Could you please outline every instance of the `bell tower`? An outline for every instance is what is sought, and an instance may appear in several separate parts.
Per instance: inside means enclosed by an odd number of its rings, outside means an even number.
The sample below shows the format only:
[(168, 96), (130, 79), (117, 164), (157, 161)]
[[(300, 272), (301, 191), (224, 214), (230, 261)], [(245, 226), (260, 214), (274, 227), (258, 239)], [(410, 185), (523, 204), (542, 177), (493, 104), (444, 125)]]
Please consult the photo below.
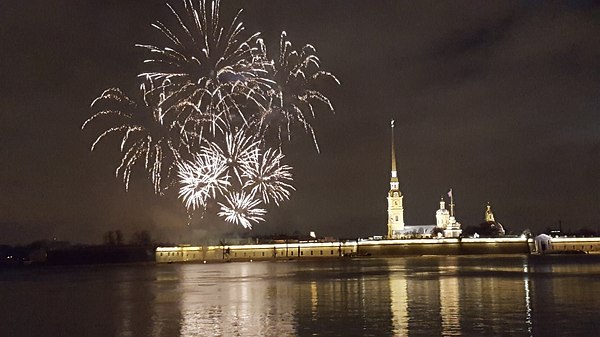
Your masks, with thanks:
[(391, 122), (391, 173), (390, 188), (387, 199), (388, 201), (388, 225), (387, 238), (390, 239), (397, 238), (399, 234), (404, 228), (404, 222), (403, 197), (399, 187), (399, 181), (397, 172), (394, 142), (394, 119)]
[(490, 222), (488, 223), (495, 222), (494, 216), (492, 210), (491, 211), (491, 206), (489, 202), (488, 201), (485, 213), (485, 222)]

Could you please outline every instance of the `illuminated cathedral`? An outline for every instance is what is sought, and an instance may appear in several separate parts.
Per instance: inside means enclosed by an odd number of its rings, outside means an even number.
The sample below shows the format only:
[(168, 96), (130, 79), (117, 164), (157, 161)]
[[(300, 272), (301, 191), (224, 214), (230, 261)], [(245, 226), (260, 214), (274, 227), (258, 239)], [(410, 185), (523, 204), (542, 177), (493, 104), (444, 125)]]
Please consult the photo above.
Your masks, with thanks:
[(453, 238), (460, 237), (462, 233), (461, 225), (456, 219), (454, 215), (454, 202), (451, 188), (448, 194), (450, 201), (450, 210), (446, 210), (443, 196), (440, 202), (440, 208), (436, 213), (436, 225), (414, 225), (406, 226), (404, 220), (403, 196), (400, 189), (396, 159), (394, 136), (394, 119), (391, 122), (391, 170), (390, 189), (387, 196), (388, 208), (387, 239), (395, 239), (411, 237), (431, 238), (436, 231), (441, 236), (449, 238)]

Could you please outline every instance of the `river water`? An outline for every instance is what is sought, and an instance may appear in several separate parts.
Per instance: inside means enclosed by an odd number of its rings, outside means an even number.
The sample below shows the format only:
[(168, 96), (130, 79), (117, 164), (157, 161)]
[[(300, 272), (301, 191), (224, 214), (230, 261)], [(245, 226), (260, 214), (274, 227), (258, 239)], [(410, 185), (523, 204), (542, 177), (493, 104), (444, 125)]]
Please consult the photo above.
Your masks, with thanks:
[(243, 263), (48, 267), (0, 270), (0, 336), (345, 336), (472, 336), (491, 335), (514, 336), (585, 336), (599, 334), (600, 282), (600, 256), (433, 256), (378, 259), (372, 258), (319, 261), (256, 262)]

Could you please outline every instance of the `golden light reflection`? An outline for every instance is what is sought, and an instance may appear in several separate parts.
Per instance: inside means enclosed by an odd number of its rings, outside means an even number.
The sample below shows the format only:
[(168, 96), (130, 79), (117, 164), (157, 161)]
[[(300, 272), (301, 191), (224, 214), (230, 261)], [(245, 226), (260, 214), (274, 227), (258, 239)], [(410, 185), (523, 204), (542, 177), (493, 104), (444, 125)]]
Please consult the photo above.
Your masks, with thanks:
[(313, 320), (316, 320), (317, 315), (318, 303), (318, 296), (317, 285), (316, 281), (311, 281), (310, 284), (311, 307), (311, 316)]
[(409, 318), (408, 311), (408, 297), (407, 288), (408, 290), (407, 280), (405, 275), (390, 275), (389, 282), (391, 301), (391, 307), (394, 335), (399, 336), (408, 336), (408, 322)]
[[(283, 335), (293, 335), (295, 330), (294, 316), (288, 313), (294, 313), (295, 308), (293, 299), (285, 283), (278, 283), (276, 277), (266, 277), (273, 274), (270, 269), (274, 267), (272, 263), (238, 263), (225, 266), (192, 265), (183, 272), (181, 287), (183, 291), (181, 302), (181, 335), (188, 336), (254, 336)], [(208, 273), (213, 268), (223, 272), (214, 274)], [(202, 277), (202, 283), (198, 285), (199, 277)]]
[(459, 283), (456, 273), (457, 267), (452, 264), (445, 268), (451, 275), (441, 277), (439, 281), (440, 289), (440, 313), (442, 321), (442, 333), (444, 336), (461, 335), (460, 316)]
[(530, 290), (529, 269), (529, 265), (526, 259), (523, 266), (524, 283), (525, 303), (525, 322), (529, 336), (533, 336), (533, 325), (532, 316), (531, 297)]
[(590, 287), (571, 287), (572, 275), (587, 275), (591, 279), (600, 272), (600, 267), (568, 264), (557, 258), (555, 263), (549, 258), (539, 259), (520, 257), (427, 257), (345, 261), (333, 264), (288, 262), (282, 263), (261, 262), (255, 263), (178, 265), (164, 266), (172, 272), (156, 275), (154, 292), (135, 287), (135, 282), (124, 282), (118, 295), (122, 298), (144, 298), (154, 296), (152, 307), (145, 308), (136, 301), (130, 301), (116, 309), (123, 315), (118, 322), (118, 331), (126, 332), (140, 326), (140, 317), (150, 317), (144, 331), (147, 336), (193, 335), (208, 336), (261, 336), (334, 335), (342, 331), (354, 331), (358, 335), (387, 335), (405, 336), (426, 331), (432, 335), (541, 335), (552, 329), (538, 323), (546, 318), (543, 309), (562, 310), (562, 315), (569, 314), (574, 303), (586, 310), (593, 310), (597, 302), (590, 298)]

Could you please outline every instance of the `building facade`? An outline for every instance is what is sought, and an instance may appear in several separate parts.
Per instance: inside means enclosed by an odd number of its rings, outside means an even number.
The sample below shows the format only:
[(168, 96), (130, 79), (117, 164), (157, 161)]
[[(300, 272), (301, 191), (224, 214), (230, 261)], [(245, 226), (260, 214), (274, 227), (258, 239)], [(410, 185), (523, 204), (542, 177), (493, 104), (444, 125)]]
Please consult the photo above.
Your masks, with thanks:
[(436, 227), (443, 230), (447, 229), (450, 221), (450, 213), (445, 207), (445, 202), (443, 198), (443, 196), (440, 201), (440, 207), (436, 212)]

